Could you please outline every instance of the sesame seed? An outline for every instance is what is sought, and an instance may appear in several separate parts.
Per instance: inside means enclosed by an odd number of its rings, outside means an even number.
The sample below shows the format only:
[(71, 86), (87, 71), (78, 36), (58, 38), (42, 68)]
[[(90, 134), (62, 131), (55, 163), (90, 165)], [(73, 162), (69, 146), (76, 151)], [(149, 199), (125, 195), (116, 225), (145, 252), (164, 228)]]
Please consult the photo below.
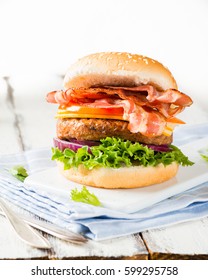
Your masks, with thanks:
[(143, 61), (147, 64), (148, 64), (148, 60), (145, 58), (143, 58)]

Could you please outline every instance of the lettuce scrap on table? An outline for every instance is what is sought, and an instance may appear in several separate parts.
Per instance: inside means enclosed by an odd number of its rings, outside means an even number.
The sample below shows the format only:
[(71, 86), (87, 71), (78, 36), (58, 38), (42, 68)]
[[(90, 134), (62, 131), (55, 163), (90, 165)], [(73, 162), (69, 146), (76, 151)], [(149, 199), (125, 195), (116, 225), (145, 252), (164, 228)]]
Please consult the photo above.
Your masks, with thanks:
[(28, 174), (26, 170), (23, 166), (15, 166), (13, 167), (8, 171), (13, 175), (13, 176), (22, 182), (24, 182), (25, 178), (29, 175)]

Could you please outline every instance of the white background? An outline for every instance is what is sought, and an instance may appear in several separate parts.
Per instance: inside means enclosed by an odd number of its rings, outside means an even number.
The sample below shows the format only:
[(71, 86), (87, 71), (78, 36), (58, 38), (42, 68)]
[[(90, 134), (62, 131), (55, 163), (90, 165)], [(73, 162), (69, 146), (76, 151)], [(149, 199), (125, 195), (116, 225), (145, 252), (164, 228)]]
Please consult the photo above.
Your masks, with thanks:
[[(178, 82), (179, 89), (192, 97), (195, 105), (186, 111), (192, 118), (191, 122), (198, 122), (200, 115), (200, 122), (208, 120), (208, 8), (208, 0), (202, 0), (98, 0), (50, 0), (0, 0), (0, 76), (10, 75), (24, 87), (24, 75), (30, 75), (37, 78), (54, 74), (63, 75), (70, 64), (78, 58), (93, 52), (106, 51), (126, 51), (146, 55), (158, 60), (169, 68)], [(186, 113), (182, 113), (186, 122)]]

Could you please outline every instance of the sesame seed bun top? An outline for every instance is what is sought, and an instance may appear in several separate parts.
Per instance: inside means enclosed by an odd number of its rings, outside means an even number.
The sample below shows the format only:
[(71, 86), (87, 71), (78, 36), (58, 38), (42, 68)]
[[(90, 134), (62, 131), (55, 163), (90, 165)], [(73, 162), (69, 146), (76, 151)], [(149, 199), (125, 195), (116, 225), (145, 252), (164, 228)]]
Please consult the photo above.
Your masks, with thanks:
[(161, 90), (165, 90), (170, 88), (177, 89), (176, 81), (169, 70), (159, 62), (146, 56), (124, 52), (100, 52), (102, 53), (97, 53), (86, 56), (80, 59), (69, 68), (64, 79), (64, 89), (72, 88), (100, 86), (124, 86), (128, 87), (137, 86), (143, 84), (150, 84)]

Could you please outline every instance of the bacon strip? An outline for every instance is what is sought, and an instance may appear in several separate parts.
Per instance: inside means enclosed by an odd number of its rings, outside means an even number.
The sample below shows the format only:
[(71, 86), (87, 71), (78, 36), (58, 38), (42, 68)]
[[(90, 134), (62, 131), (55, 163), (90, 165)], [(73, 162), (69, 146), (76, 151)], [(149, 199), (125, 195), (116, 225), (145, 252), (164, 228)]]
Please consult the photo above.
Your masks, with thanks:
[(165, 127), (166, 123), (165, 119), (164, 118), (161, 114), (156, 111), (144, 109), (144, 108), (137, 106), (135, 111), (134, 111), (128, 116), (129, 126), (128, 125), (129, 130), (133, 133), (137, 133), (139, 132), (146, 136), (150, 137), (153, 136), (157, 136), (161, 135)]
[(174, 116), (183, 110), (187, 106), (189, 106), (193, 103), (190, 97), (175, 89), (169, 89), (163, 92), (156, 90), (152, 85), (143, 85), (136, 87), (112, 87), (112, 86), (100, 88), (71, 88), (65, 91), (54, 91), (49, 93), (46, 98), (49, 103), (57, 103), (61, 105), (68, 106), (76, 104), (92, 107), (97, 107), (101, 108), (112, 107), (112, 108), (121, 107), (124, 109), (124, 113), (123, 118), (129, 122), (129, 130), (133, 133), (139, 132), (146, 136), (161, 135), (166, 124), (165, 118), (168, 118)]
[(152, 109), (139, 106), (136, 106), (132, 100), (125, 100), (117, 99), (113, 100), (109, 98), (105, 98), (107, 99), (94, 100), (96, 101), (92, 103), (87, 103), (84, 105), (90, 107), (103, 108), (107, 108), (109, 107), (114, 108), (118, 108), (120, 107), (124, 109), (124, 112), (123, 119), (129, 122), (128, 129), (133, 133), (137, 133), (139, 132), (146, 136), (161, 135), (163, 131), (166, 124), (165, 118), (158, 112)]
[(86, 88), (70, 89), (64, 91), (56, 91), (50, 92), (47, 96), (47, 101), (53, 103), (58, 103), (62, 105), (66, 104), (72, 100), (77, 101), (77, 100), (94, 99), (100, 99), (105, 98), (106, 94), (113, 96), (117, 95), (122, 99), (134, 99), (134, 102), (139, 105), (143, 105), (148, 103), (152, 103), (156, 101), (166, 103), (170, 103), (176, 105), (182, 106), (184, 107), (189, 106), (193, 103), (190, 97), (183, 93), (175, 89), (169, 89), (163, 92), (157, 91), (153, 86), (149, 85), (144, 85), (146, 86), (130, 87), (132, 88), (122, 87)]
[(193, 102), (191, 98), (185, 94), (175, 89), (168, 89), (164, 91), (157, 91), (153, 86), (149, 85), (141, 85), (143, 86), (133, 87), (103, 87), (105, 88), (115, 90), (124, 90), (127, 96), (129, 94), (132, 95), (132, 92), (137, 92), (136, 96), (135, 94), (134, 96), (138, 97), (138, 93), (139, 93), (143, 92), (147, 92), (147, 94), (146, 98), (150, 103), (156, 101), (158, 101), (166, 103), (170, 103), (186, 107), (186, 106), (190, 106)]

